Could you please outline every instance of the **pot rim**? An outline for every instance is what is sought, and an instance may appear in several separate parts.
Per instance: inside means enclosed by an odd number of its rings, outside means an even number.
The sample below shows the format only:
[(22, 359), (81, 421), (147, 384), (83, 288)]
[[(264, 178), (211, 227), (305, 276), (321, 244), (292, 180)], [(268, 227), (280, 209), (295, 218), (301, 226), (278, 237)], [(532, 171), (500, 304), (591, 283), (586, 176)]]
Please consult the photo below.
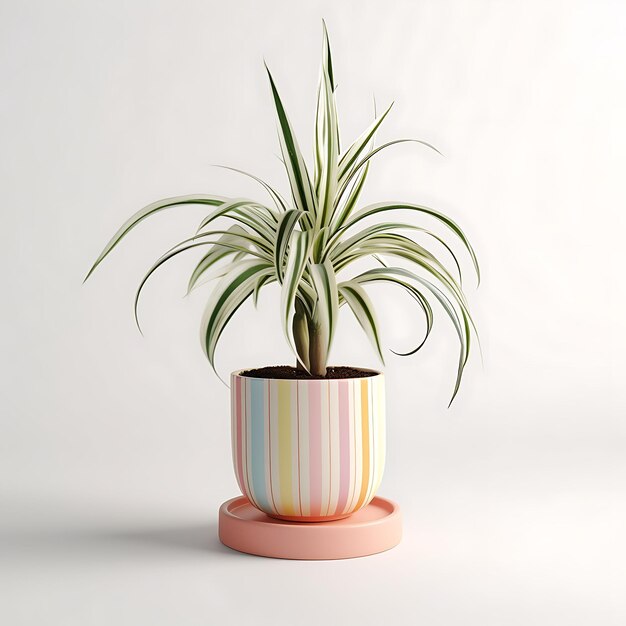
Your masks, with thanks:
[(290, 382), (305, 382), (303, 383), (318, 382), (345, 381), (366, 380), (371, 380), (380, 377), (384, 377), (384, 373), (370, 368), (351, 366), (357, 369), (370, 373), (369, 375), (365, 376), (341, 378), (279, 378), (269, 377), (247, 376), (243, 375), (242, 372), (261, 368), (248, 367), (250, 368), (244, 368), (231, 372), (231, 378), (233, 377), (244, 378), (250, 380), (282, 380)]

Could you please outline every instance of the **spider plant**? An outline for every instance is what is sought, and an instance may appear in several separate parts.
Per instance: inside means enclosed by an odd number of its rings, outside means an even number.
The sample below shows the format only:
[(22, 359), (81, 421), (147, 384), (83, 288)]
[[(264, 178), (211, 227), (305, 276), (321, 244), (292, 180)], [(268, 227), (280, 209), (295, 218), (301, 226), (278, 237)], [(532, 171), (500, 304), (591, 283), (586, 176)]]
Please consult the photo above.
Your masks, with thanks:
[[(277, 116), (280, 146), (290, 189), (288, 200), (260, 178), (235, 169), (262, 185), (271, 199), (271, 203), (212, 195), (187, 195), (157, 201), (140, 210), (121, 226), (97, 258), (85, 280), (123, 238), (143, 220), (169, 207), (201, 205), (212, 207), (194, 235), (171, 248), (154, 263), (140, 283), (135, 299), (135, 317), (138, 327), (137, 306), (145, 282), (163, 263), (188, 250), (205, 249), (190, 277), (187, 291), (216, 278), (201, 324), (201, 344), (214, 371), (216, 347), (224, 330), (236, 311), (250, 296), (255, 304), (263, 287), (278, 282), (281, 291), (280, 323), (303, 375), (324, 376), (340, 308), (347, 304), (383, 362), (379, 325), (366, 286), (376, 283), (394, 284), (409, 293), (425, 318), (425, 336), (416, 347), (396, 355), (409, 356), (420, 350), (432, 330), (433, 320), (432, 300), (438, 302), (453, 324), (461, 346), (452, 400), (456, 396), (469, 353), (471, 333), (475, 330), (461, 285), (461, 267), (451, 247), (442, 237), (414, 223), (396, 221), (369, 224), (368, 217), (402, 211), (422, 215), (440, 223), (465, 246), (480, 281), (477, 257), (461, 228), (449, 216), (426, 206), (405, 202), (381, 202), (360, 207), (359, 200), (374, 156), (395, 144), (411, 141), (435, 150), (429, 143), (415, 139), (399, 139), (374, 147), (375, 134), (392, 109), (391, 104), (351, 145), (341, 149), (335, 93), (336, 85), (327, 30), (323, 24), (323, 53), (316, 106), (314, 158), (312, 171), (304, 159), (270, 70), (266, 67)], [(451, 271), (432, 250), (414, 240), (409, 233), (418, 233), (444, 250), (455, 271)], [(354, 262), (364, 259), (370, 259), (376, 266), (349, 277), (344, 276)], [(214, 227), (219, 217), (232, 221), (230, 227)], [(389, 265), (388, 258), (401, 260), (403, 264)]]

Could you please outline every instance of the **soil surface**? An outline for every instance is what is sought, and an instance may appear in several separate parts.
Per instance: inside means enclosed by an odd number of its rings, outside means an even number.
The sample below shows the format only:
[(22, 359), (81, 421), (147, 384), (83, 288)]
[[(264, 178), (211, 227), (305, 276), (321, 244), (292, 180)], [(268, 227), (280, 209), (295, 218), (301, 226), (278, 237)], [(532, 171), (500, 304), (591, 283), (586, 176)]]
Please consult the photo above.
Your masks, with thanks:
[(302, 380), (321, 379), (339, 379), (360, 378), (373, 376), (377, 373), (369, 370), (346, 366), (328, 366), (326, 376), (314, 376), (309, 374), (303, 370), (299, 370), (292, 366), (282, 365), (278, 366), (270, 366), (242, 371), (240, 375), (255, 378), (282, 379), (298, 379)]

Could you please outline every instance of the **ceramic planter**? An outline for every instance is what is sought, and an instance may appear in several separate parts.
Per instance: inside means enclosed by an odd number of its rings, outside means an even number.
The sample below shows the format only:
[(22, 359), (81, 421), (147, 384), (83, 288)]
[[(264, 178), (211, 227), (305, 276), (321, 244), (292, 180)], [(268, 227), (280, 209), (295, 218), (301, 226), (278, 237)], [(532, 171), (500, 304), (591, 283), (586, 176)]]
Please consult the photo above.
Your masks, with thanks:
[(328, 521), (345, 517), (367, 505), (374, 496), (382, 478), (385, 459), (385, 415), (384, 376), (372, 370), (371, 376), (350, 379), (292, 380), (247, 377), (238, 372), (231, 374), (232, 444), (235, 474), (241, 491), (254, 506), (273, 517), (289, 520), (308, 522)]

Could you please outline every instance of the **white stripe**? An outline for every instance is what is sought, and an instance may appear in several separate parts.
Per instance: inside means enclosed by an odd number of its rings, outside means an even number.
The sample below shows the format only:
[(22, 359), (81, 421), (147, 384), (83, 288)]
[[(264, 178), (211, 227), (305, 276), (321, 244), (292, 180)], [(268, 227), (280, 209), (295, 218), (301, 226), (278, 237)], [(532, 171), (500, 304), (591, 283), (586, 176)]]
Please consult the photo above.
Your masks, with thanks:
[(309, 442), (309, 413), (308, 396), (309, 384), (299, 385), (299, 393), (300, 445), (300, 486), (303, 515), (307, 516), (311, 515), (310, 489)]
[(345, 514), (350, 512), (354, 495), (355, 469), (355, 461), (356, 453), (354, 427), (355, 402), (354, 393), (354, 381), (346, 381), (348, 388), (348, 397), (349, 447), (349, 480), (347, 500), (343, 512)]
[(370, 468), (369, 466), (368, 484), (364, 506), (370, 502), (374, 494), (376, 473), (377, 469), (376, 424), (377, 409), (376, 402), (376, 386), (372, 379), (368, 379), (367, 383), (369, 403), (368, 419), (369, 439), (368, 443), (369, 447)]
[(383, 475), (385, 459), (385, 440), (384, 436), (385, 424), (384, 387), (384, 380), (382, 376), (378, 376), (376, 381), (375, 388), (375, 411), (374, 422), (376, 429), (376, 438), (375, 442), (376, 452), (376, 470), (374, 478), (373, 495), (375, 495), (380, 485)]
[(298, 381), (290, 381), (289, 385), (290, 389), (290, 404), (291, 440), (290, 440), (292, 492), (292, 498), (294, 514), (300, 515), (299, 494), (298, 465), (298, 423), (297, 416), (298, 406), (297, 402), (298, 398), (299, 388), (305, 385), (298, 385)]
[(329, 388), (327, 384), (321, 384), (321, 391), (321, 467), (322, 471), (321, 486), (321, 510), (320, 512), (322, 516), (328, 515), (330, 491), (330, 470), (331, 458), (329, 452), (329, 440), (330, 436), (329, 427)]
[(340, 455), (339, 400), (339, 381), (328, 381), (330, 393), (330, 432), (331, 454), (331, 485), (329, 515), (334, 515), (339, 514), (337, 510), (340, 484), (340, 464), (341, 460)]

